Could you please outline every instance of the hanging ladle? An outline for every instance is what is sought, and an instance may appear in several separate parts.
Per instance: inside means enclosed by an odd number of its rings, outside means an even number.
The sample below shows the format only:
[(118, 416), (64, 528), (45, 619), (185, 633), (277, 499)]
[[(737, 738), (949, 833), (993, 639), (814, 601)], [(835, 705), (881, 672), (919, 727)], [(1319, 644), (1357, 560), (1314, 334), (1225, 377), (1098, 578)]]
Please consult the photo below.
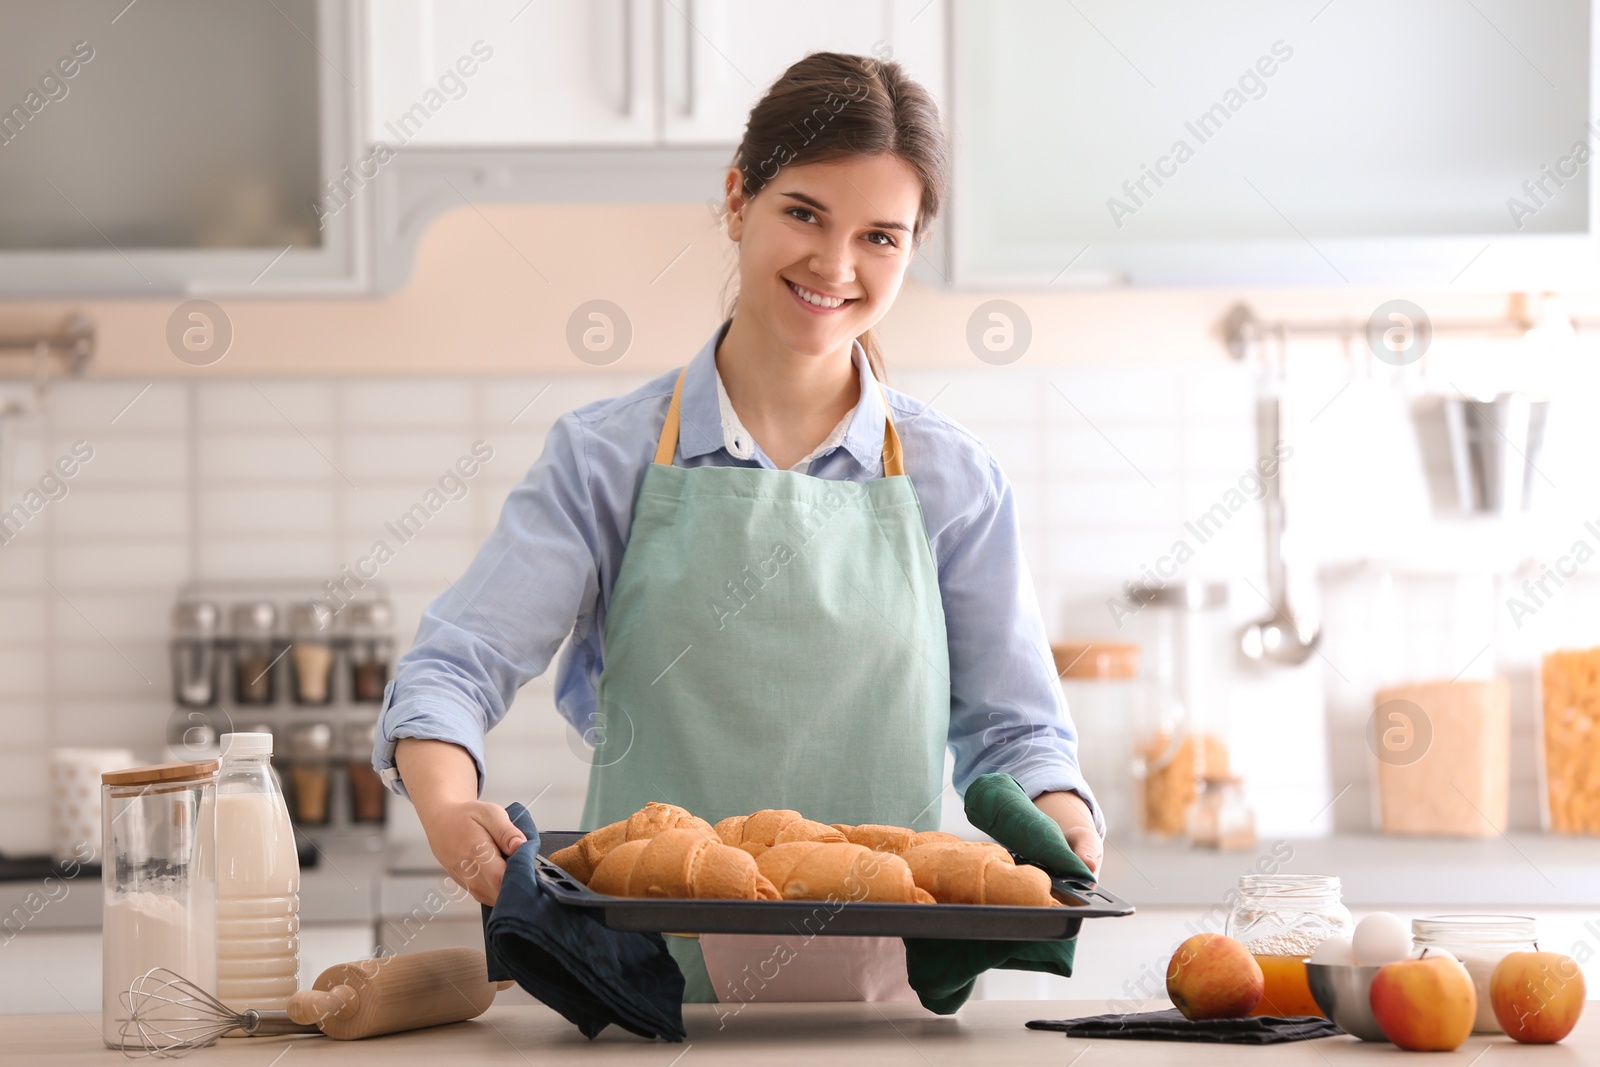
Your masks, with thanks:
[[(1288, 562), (1290, 543), (1287, 538), (1287, 501), (1292, 495), (1286, 490), (1286, 461), (1293, 455), (1290, 443), (1290, 416), (1286, 384), (1287, 339), (1280, 331), (1279, 363), (1271, 392), (1259, 400), (1258, 425), (1261, 458), (1272, 463), (1273, 475), (1264, 477), (1266, 488), (1262, 503), (1265, 516), (1270, 615), (1245, 626), (1240, 633), (1241, 651), (1246, 658), (1264, 665), (1294, 666), (1305, 662), (1315, 651), (1321, 636), (1319, 623), (1296, 612), (1291, 601)], [(1294, 478), (1288, 477), (1291, 488)]]

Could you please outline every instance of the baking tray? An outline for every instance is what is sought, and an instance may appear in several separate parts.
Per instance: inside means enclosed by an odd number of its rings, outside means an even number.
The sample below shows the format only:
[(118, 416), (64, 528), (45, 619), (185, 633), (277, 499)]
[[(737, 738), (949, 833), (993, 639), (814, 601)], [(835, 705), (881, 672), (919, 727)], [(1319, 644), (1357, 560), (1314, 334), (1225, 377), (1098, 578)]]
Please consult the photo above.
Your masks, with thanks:
[(1033, 941), (1075, 938), (1084, 919), (1131, 915), (1135, 907), (1099, 885), (1052, 878), (1052, 893), (1064, 907), (922, 904), (857, 901), (763, 901), (627, 898), (593, 892), (546, 858), (580, 839), (582, 832), (540, 831), (542, 851), (536, 856), (536, 869), (544, 889), (563, 903), (592, 910), (603, 924), (612, 929), (657, 932), (856, 936)]

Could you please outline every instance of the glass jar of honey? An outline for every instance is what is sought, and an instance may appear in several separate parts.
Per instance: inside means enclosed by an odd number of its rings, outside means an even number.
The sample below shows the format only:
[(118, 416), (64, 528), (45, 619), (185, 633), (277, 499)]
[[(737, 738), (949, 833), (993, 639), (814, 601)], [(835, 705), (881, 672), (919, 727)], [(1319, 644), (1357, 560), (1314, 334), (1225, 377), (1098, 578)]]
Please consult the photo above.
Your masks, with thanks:
[(1331, 936), (1352, 936), (1354, 923), (1349, 910), (1342, 904), (1340, 879), (1328, 875), (1244, 875), (1239, 879), (1238, 896), (1227, 921), (1225, 933), (1245, 946), (1261, 966), (1265, 981), (1264, 995), (1252, 1015), (1292, 1016), (1323, 1015), (1310, 992), (1305, 963), (1317, 946)]

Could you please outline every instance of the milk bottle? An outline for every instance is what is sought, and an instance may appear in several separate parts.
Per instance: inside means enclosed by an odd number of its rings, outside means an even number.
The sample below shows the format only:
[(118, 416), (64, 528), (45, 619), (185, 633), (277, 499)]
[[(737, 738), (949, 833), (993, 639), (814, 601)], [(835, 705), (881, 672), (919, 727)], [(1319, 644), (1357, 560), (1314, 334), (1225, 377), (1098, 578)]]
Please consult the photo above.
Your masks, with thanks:
[(217, 996), (234, 1011), (284, 1009), (298, 982), (298, 910), (299, 868), (292, 827), (281, 788), (269, 762), (273, 740), (271, 733), (235, 733), (223, 735), (216, 808), (217, 900)]

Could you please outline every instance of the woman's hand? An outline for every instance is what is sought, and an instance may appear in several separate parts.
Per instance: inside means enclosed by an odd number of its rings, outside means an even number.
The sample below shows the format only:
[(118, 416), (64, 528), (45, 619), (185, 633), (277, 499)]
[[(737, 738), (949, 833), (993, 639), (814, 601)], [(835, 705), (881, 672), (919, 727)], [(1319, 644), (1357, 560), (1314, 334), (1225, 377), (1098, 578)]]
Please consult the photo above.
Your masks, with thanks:
[(1103, 843), (1096, 829), (1092, 814), (1087, 804), (1078, 794), (1068, 791), (1045, 792), (1034, 798), (1035, 805), (1061, 827), (1069, 846), (1098, 878), (1103, 856)]
[(430, 847), (435, 857), (454, 881), (468, 891), (478, 903), (494, 906), (506, 869), (504, 857), (515, 851), (526, 839), (510, 820), (504, 808), (492, 803), (474, 800), (437, 806), (423, 821)]
[(395, 758), (403, 781), (425, 831), (431, 851), (449, 876), (481, 904), (494, 905), (505, 871), (504, 859), (527, 839), (514, 825), (503, 807), (477, 799), (477, 774), (474, 760), (462, 747), (443, 741), (403, 738), (397, 744)]

